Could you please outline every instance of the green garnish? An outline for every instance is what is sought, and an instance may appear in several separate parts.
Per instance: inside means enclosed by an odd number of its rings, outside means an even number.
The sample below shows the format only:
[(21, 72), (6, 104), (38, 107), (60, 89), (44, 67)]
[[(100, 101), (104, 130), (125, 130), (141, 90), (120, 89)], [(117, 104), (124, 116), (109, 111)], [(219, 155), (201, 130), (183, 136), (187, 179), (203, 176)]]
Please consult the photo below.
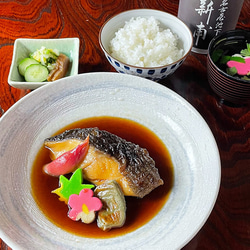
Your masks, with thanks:
[(237, 56), (233, 56), (223, 55), (224, 51), (221, 49), (217, 49), (219, 50), (215, 50), (212, 55), (212, 59), (215, 63), (219, 61), (220, 64), (225, 64), (229, 61), (234, 61), (242, 63), (245, 63), (245, 59), (243, 57)]
[(82, 171), (80, 168), (76, 170), (69, 179), (62, 175), (59, 176), (60, 187), (52, 191), (52, 193), (54, 193), (58, 195), (60, 201), (64, 201), (67, 205), (68, 200), (70, 195), (75, 194), (79, 195), (80, 191), (83, 189), (90, 189), (96, 186), (92, 185), (93, 184), (84, 184), (82, 183), (83, 179), (82, 175)]
[(222, 55), (220, 60), (220, 64), (225, 64), (229, 61), (231, 60), (231, 56)]
[(213, 52), (211, 57), (212, 59), (215, 63), (218, 62), (222, 55), (223, 55), (224, 51), (222, 49), (218, 49), (214, 51)]
[(246, 76), (242, 77), (241, 79), (248, 81), (250, 81), (250, 78)]
[(226, 71), (226, 73), (232, 76), (236, 75), (237, 74), (237, 70), (236, 67), (230, 67), (232, 68), (227, 68)]
[(240, 54), (243, 56), (250, 56), (250, 43), (245, 44), (247, 45), (247, 48), (242, 50), (241, 50)]
[(230, 59), (230, 61), (234, 61), (242, 63), (245, 63), (245, 59), (241, 57), (236, 56), (232, 56)]
[(49, 64), (52, 64), (56, 62), (56, 58), (49, 57), (49, 59), (48, 57), (46, 61), (47, 65)]

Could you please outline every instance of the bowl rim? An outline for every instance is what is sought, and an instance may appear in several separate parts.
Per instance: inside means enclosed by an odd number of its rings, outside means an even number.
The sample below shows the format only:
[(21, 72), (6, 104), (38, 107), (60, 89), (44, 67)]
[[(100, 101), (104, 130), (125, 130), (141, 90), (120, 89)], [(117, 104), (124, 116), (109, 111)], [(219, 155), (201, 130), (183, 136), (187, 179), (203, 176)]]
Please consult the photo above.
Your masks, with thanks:
[[(156, 9), (144, 8), (138, 8), (136, 9), (132, 9), (124, 11), (123, 11), (112, 16), (105, 21), (102, 25), (99, 31), (99, 35), (98, 38), (100, 46), (105, 53), (114, 60), (119, 62), (119, 63), (127, 65), (127, 66), (136, 68), (141, 69), (159, 69), (175, 65), (177, 65), (177, 64), (185, 59), (191, 51), (193, 46), (193, 36), (191, 31), (189, 28), (181, 19), (176, 16), (165, 11), (160, 10)], [(170, 64), (166, 64), (161, 66), (145, 67), (137, 66), (123, 62), (120, 60), (115, 58), (111, 55), (109, 51), (106, 50), (102, 42), (101, 35), (104, 28), (106, 24), (114, 18), (118, 16), (127, 12), (131, 12), (138, 11), (138, 10), (145, 11), (143, 10), (149, 11), (153, 11), (160, 12), (166, 14), (175, 18), (181, 23), (182, 23), (190, 34), (191, 41), (189, 49), (187, 51), (181, 58), (174, 62)]]
[[(222, 33), (217, 36), (214, 37), (210, 42), (208, 48), (207, 58), (213, 67), (215, 69), (224, 77), (229, 79), (230, 81), (239, 82), (244, 85), (247, 84), (249, 85), (250, 83), (249, 81), (242, 79), (238, 79), (228, 74), (219, 68), (214, 62), (211, 57), (213, 47), (216, 47), (217, 44), (223, 41), (225, 41), (234, 40), (233, 35), (239, 38), (242, 38), (242, 36), (246, 36), (249, 32), (249, 38), (250, 36), (250, 32), (246, 31), (248, 30), (234, 29), (236, 30), (231, 30), (222, 32)], [(241, 36), (241, 37), (238, 36), (242, 35)]]

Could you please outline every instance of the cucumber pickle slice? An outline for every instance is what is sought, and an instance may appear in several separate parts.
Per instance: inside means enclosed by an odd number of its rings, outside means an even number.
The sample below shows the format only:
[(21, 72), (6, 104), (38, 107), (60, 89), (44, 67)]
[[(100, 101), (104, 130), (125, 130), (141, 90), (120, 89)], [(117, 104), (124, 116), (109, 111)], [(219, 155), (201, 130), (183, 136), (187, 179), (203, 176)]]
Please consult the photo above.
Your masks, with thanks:
[(46, 80), (48, 80), (47, 79), (49, 72), (46, 66), (44, 66), (40, 64), (31, 64), (31, 65), (27, 67), (25, 72), (24, 77), (27, 82), (42, 82)]
[(25, 72), (27, 67), (33, 64), (38, 64), (40, 63), (36, 60), (32, 58), (25, 58), (19, 63), (18, 68), (20, 75), (24, 76)]

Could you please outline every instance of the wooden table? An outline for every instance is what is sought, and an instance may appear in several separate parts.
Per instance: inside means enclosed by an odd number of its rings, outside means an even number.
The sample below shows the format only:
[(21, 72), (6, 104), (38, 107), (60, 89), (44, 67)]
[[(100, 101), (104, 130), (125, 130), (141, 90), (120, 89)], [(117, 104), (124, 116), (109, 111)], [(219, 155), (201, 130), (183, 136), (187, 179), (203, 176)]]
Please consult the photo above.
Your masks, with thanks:
[[(205, 119), (212, 131), (217, 142), (221, 156), (222, 172), (221, 186), (217, 201), (213, 210), (207, 221), (198, 233), (184, 249), (250, 249), (250, 112), (248, 106), (231, 106), (227, 105), (211, 91), (207, 79), (206, 55), (191, 53), (183, 65), (170, 77), (160, 83), (172, 89), (193, 105)], [(101, 26), (108, 18), (122, 11), (135, 8), (152, 8), (166, 11), (177, 16), (178, 6), (178, 0), (136, 0), (132, 1), (128, 0), (113, 1), (109, 0), (82, 1), (78, 0), (21, 0), (17, 1), (5, 0), (0, 0), (0, 117), (16, 102), (31, 91), (18, 89), (8, 86), (7, 79), (12, 58), (14, 40), (18, 38), (47, 38), (70, 37), (79, 37), (80, 43), (79, 73), (102, 71), (114, 71), (105, 58), (98, 44), (98, 33)], [(243, 29), (250, 30), (250, 0), (245, 0), (237, 27)], [(0, 238), (0, 250), (10, 249)]]

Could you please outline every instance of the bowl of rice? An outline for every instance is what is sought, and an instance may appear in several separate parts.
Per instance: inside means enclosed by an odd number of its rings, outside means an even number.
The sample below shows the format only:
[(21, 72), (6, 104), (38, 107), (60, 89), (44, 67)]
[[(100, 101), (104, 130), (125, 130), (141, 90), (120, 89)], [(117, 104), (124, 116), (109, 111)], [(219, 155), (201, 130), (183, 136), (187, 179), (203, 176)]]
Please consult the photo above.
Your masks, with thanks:
[(193, 42), (193, 38), (190, 29), (179, 19), (175, 16), (162, 11), (149, 9), (133, 9), (116, 15), (105, 22), (101, 28), (99, 34), (99, 43), (106, 57), (111, 65), (120, 73), (132, 74), (156, 81), (162, 79), (175, 72), (178, 67), (182, 64), (191, 50)]

